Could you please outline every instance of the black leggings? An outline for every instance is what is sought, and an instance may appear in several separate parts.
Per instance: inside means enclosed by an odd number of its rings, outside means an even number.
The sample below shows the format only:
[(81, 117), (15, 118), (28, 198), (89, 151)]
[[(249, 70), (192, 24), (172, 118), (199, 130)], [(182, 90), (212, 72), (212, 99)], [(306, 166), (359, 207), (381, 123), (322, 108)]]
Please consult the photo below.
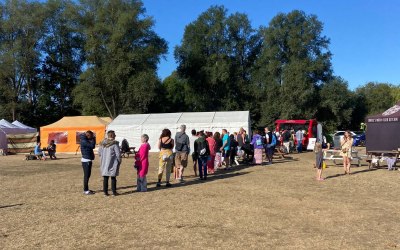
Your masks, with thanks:
[[(109, 176), (103, 176), (103, 190), (104, 194), (108, 194), (108, 184)], [(115, 176), (111, 176), (111, 185), (112, 193), (115, 194), (116, 194), (116, 185), (117, 181)]]
[(90, 176), (91, 176), (92, 162), (92, 161), (88, 162), (82, 162), (82, 164), (84, 175), (84, 191), (88, 191), (89, 189), (88, 185)]

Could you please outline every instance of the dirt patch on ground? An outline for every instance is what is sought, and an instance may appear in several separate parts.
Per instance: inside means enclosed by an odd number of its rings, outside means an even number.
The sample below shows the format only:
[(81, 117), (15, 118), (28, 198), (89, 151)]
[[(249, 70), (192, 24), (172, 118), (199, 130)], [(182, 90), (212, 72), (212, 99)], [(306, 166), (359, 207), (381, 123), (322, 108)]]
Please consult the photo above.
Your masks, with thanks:
[(90, 188), (99, 193), (86, 197), (82, 193), (82, 171), (79, 155), (59, 155), (60, 159), (53, 161), (24, 161), (21, 155), (0, 157), (1, 198), (0, 207), (0, 246), (7, 249), (33, 248), (50, 249), (59, 248), (63, 249), (120, 248), (130, 249), (145, 248), (229, 248), (354, 249), (400, 248), (399, 203), (399, 171), (371, 170), (365, 165), (353, 168), (353, 175), (344, 176), (342, 167), (330, 165), (322, 174), (328, 178), (321, 182), (315, 181), (315, 171), (312, 166), (314, 153), (304, 153), (285, 160), (279, 159), (273, 165), (257, 166), (239, 166), (227, 171), (221, 170), (204, 182), (194, 179), (192, 167), (186, 170), (186, 185), (175, 184), (172, 188), (155, 188), (158, 156), (152, 153), (149, 175), (149, 193), (136, 193), (136, 176), (133, 167), (133, 158), (124, 159), (118, 182), (120, 196), (104, 198), (101, 192), (102, 186), (98, 160), (94, 162)]

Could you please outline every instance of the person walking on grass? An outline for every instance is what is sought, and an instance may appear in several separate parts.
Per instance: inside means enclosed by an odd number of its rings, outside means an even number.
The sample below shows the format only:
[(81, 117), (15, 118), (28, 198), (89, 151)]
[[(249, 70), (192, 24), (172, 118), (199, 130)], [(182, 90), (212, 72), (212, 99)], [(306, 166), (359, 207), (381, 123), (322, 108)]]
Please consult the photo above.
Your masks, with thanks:
[(343, 163), (345, 174), (346, 174), (350, 175), (351, 159), (351, 155), (353, 142), (353, 138), (351, 136), (350, 131), (347, 130), (341, 140), (341, 150), (340, 154), (343, 158)]
[(158, 147), (160, 151), (159, 155), (159, 159), (158, 178), (157, 187), (161, 187), (161, 181), (163, 176), (164, 170), (166, 173), (166, 187), (170, 187), (171, 186), (170, 181), (171, 169), (173, 158), (173, 154), (172, 150), (174, 146), (174, 141), (171, 137), (171, 131), (168, 129), (163, 129), (159, 139), (158, 146)]
[(187, 166), (188, 158), (188, 154), (190, 150), (190, 141), (188, 136), (185, 132), (186, 128), (186, 125), (181, 125), (180, 128), (180, 132), (176, 133), (175, 140), (175, 162), (176, 170), (178, 171), (177, 180), (178, 181), (182, 183), (183, 183), (183, 176), (184, 170)]
[(208, 156), (210, 155), (210, 151), (208, 143), (205, 136), (204, 131), (200, 131), (199, 134), (199, 138), (195, 141), (194, 146), (194, 151), (197, 153), (198, 157), (198, 164), (200, 180), (206, 180), (207, 178), (207, 164)]
[(96, 139), (93, 132), (89, 130), (80, 135), (80, 147), (82, 156), (81, 161), (84, 174), (83, 183), (84, 181), (84, 194), (87, 195), (91, 195), (95, 194), (95, 192), (89, 189), (89, 180), (91, 175), (92, 165), (92, 161), (93, 161), (95, 157), (93, 149), (95, 148), (96, 143)]
[(141, 137), (141, 145), (138, 152), (136, 153), (135, 158), (136, 159), (135, 163), (135, 167), (137, 170), (137, 191), (140, 192), (146, 192), (147, 190), (147, 179), (146, 177), (148, 172), (149, 164), (149, 151), (151, 148), (148, 142), (149, 138), (147, 134), (143, 134)]
[(116, 136), (114, 131), (111, 130), (107, 132), (107, 138), (102, 141), (100, 145), (98, 153), (100, 158), (100, 170), (103, 177), (103, 191), (105, 196), (109, 196), (108, 189), (109, 178), (111, 177), (111, 185), (112, 195), (114, 196), (118, 195), (116, 185), (117, 187), (117, 181), (116, 177), (119, 175), (119, 171), (121, 162), (121, 155), (119, 146), (119, 142), (115, 140), (115, 136)]
[(320, 142), (316, 142), (315, 144), (314, 151), (316, 155), (315, 166), (317, 170), (317, 175), (316, 179), (319, 181), (323, 181), (325, 179), (323, 178), (322, 178), (323, 160), (323, 156), (322, 145)]

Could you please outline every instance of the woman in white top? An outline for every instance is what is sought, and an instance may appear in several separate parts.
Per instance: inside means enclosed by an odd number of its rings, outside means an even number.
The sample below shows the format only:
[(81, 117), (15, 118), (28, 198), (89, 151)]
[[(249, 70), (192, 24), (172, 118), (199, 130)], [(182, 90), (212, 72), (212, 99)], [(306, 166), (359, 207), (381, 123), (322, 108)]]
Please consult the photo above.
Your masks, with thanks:
[(341, 140), (341, 153), (340, 153), (343, 158), (343, 162), (345, 174), (350, 174), (351, 158), (352, 147), (353, 143), (353, 139), (351, 136), (350, 131), (347, 130)]

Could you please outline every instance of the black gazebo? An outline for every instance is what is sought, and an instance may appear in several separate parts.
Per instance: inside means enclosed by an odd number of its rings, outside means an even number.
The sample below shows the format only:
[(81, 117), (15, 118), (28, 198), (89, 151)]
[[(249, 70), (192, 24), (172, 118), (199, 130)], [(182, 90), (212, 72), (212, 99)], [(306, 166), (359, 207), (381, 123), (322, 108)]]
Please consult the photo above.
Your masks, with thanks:
[(381, 114), (369, 116), (366, 119), (367, 126), (366, 139), (366, 150), (369, 151), (386, 150), (384, 151), (399, 150), (400, 146), (400, 102), (394, 106), (387, 110)]

